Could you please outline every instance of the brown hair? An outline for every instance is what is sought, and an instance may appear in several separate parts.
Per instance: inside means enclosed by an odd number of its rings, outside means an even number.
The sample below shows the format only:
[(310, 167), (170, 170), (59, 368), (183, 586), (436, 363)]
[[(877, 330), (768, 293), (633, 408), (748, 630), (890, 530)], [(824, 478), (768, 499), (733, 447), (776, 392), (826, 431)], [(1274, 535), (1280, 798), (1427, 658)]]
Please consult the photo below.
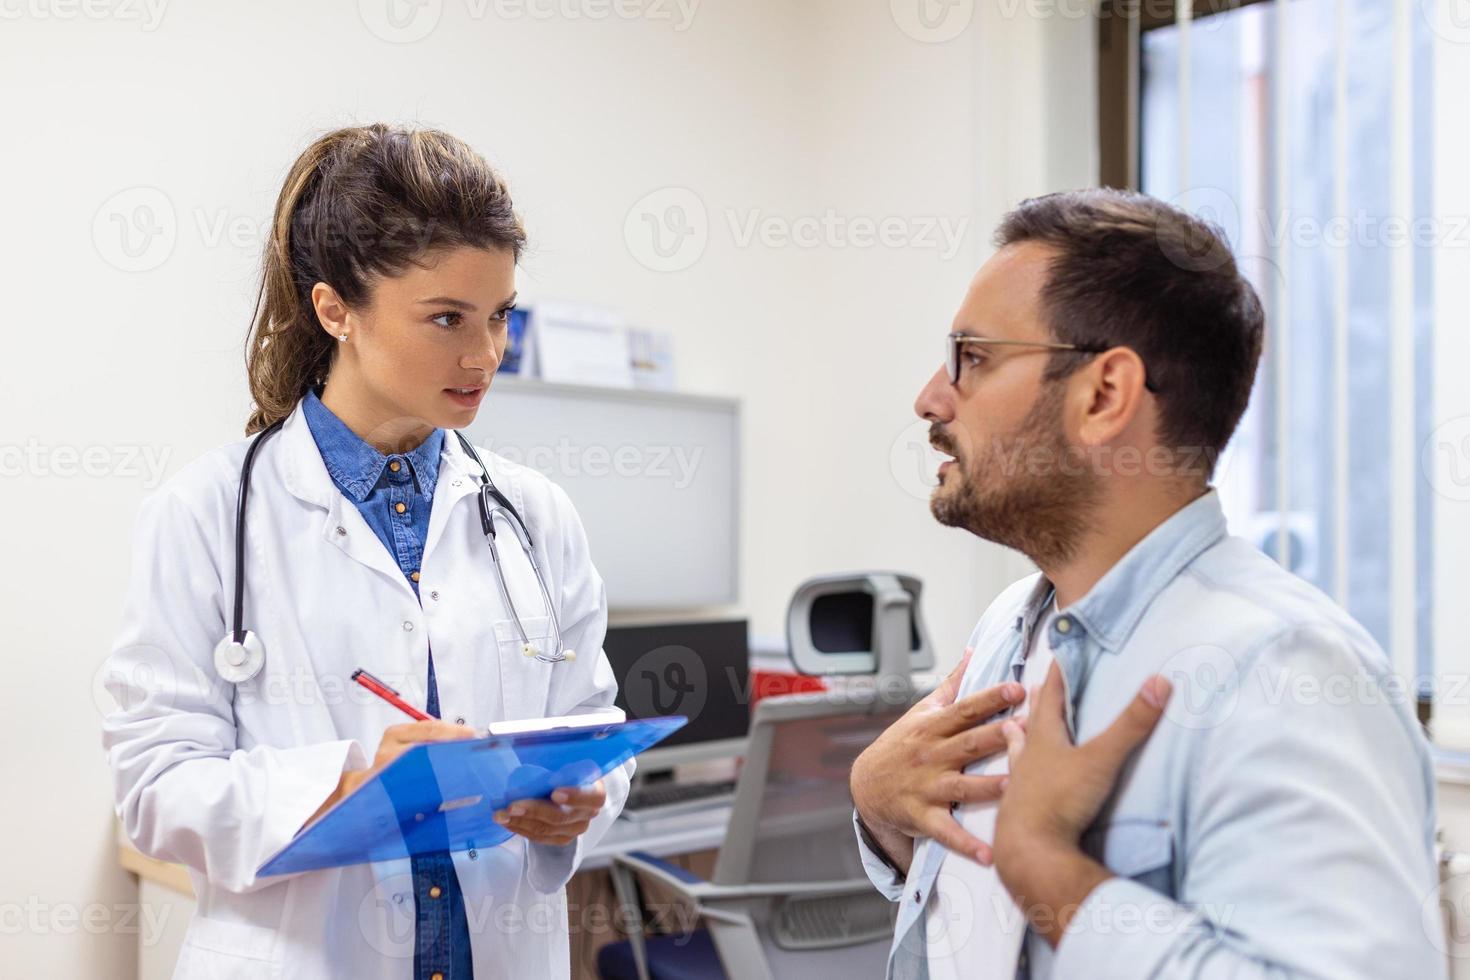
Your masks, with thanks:
[[(1241, 275), (1221, 229), (1184, 211), (1140, 193), (1107, 188), (1056, 193), (1026, 201), (1004, 217), (994, 237), (998, 247), (1034, 240), (1054, 250), (1041, 300), (1054, 339), (1088, 348), (1127, 346), (1140, 355), (1160, 403), (1159, 441), (1165, 446), (1199, 453), (1207, 480), (1247, 406), (1264, 342), (1264, 312), (1254, 287)], [(1047, 380), (1063, 376), (1077, 367), (1079, 354), (1061, 353), (1048, 364)]]
[(452, 135), (436, 130), (412, 130), (377, 124), (333, 130), (314, 141), (292, 165), (278, 198), (263, 261), (262, 279), (245, 354), (253, 406), (245, 431), (250, 435), (287, 416), (315, 381), (328, 373), (336, 346), (318, 322), (310, 296), (316, 282), (329, 283), (349, 306), (369, 302), (374, 284), (439, 249), (462, 246), (510, 250), (518, 260), (527, 240), (503, 180), (478, 153)]

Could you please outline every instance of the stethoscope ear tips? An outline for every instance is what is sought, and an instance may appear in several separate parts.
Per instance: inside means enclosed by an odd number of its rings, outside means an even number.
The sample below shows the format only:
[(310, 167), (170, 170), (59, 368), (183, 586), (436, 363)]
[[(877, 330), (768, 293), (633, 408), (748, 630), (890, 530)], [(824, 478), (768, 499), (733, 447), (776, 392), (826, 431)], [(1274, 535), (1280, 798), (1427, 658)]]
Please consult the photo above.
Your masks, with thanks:
[(576, 658), (576, 651), (568, 649), (563, 651), (561, 655), (553, 658), (543, 658), (538, 647), (531, 643), (524, 643), (522, 649), (523, 653), (525, 657), (542, 659), (546, 662), (551, 663), (557, 663), (567, 661), (574, 661)]

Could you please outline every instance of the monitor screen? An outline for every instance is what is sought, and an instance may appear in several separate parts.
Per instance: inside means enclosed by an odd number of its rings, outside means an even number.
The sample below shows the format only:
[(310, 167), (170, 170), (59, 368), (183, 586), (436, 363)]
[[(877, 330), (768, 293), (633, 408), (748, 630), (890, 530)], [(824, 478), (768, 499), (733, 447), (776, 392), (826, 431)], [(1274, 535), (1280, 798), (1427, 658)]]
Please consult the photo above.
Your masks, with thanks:
[[(816, 596), (811, 603), (810, 628), (813, 647), (820, 653), (848, 653), (874, 650), (873, 635), (874, 601), (872, 593), (854, 590)], [(909, 615), (910, 650), (920, 651), (921, 642), (914, 617)]]
[(670, 715), (686, 715), (690, 722), (659, 745), (659, 749), (748, 737), (751, 694), (747, 622), (729, 621), (609, 627), (603, 646), (620, 687), (616, 703), (631, 719)]
[(740, 405), (736, 400), (655, 391), (594, 388), (498, 375), (478, 419), (465, 430), (475, 444), (545, 474), (566, 493), (578, 511), (611, 610), (690, 609), (738, 602)]

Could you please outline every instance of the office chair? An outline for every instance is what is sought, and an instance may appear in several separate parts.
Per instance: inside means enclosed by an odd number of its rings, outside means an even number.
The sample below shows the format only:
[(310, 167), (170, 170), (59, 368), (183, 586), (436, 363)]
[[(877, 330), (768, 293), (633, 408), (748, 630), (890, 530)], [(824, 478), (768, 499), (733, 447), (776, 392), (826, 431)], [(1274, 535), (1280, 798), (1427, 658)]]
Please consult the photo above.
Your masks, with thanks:
[(911, 704), (911, 698), (898, 705), (844, 703), (825, 693), (768, 698), (757, 705), (746, 763), (739, 776), (727, 835), (710, 881), (645, 853), (635, 852), (613, 858), (612, 881), (629, 922), (642, 921), (636, 878), (645, 875), (694, 905), (706, 927), (685, 936), (634, 937), (600, 950), (597, 967), (603, 980), (764, 980), (803, 975), (873, 976), (882, 973), (893, 933), (895, 907), (874, 889), (864, 872), (853, 833), (847, 779), (854, 758)]

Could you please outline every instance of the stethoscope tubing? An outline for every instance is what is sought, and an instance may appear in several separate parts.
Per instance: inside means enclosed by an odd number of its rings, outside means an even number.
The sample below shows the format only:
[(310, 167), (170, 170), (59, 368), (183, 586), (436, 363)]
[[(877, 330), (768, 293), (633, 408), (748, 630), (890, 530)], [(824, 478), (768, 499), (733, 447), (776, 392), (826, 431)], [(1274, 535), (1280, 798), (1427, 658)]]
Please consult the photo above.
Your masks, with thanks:
[(498, 537), (494, 524), (495, 513), (500, 512), (512, 526), (512, 530), (532, 568), (548, 617), (555, 653), (549, 655), (537, 650), (533, 655), (538, 661), (555, 664), (572, 659), (565, 650), (559, 620), (542, 572), (535, 557), (534, 546), (527, 524), (512, 503), (494, 484), (488, 469), (475, 448), (461, 432), (456, 431), (456, 435), (465, 451), (474, 459), (482, 474), (479, 496), (479, 505), (482, 525), (496, 570), (499, 589), (523, 646), (528, 653), (535, 650), (509, 590), (497, 543)]
[(243, 626), (245, 564), (246, 506), (255, 457), (266, 440), (280, 430), (286, 422), (284, 418), (263, 429), (247, 450), (242, 466), (241, 479), (238, 491), (235, 530), (234, 592), (233, 599), (232, 635), (236, 644), (244, 644), (246, 631)]

